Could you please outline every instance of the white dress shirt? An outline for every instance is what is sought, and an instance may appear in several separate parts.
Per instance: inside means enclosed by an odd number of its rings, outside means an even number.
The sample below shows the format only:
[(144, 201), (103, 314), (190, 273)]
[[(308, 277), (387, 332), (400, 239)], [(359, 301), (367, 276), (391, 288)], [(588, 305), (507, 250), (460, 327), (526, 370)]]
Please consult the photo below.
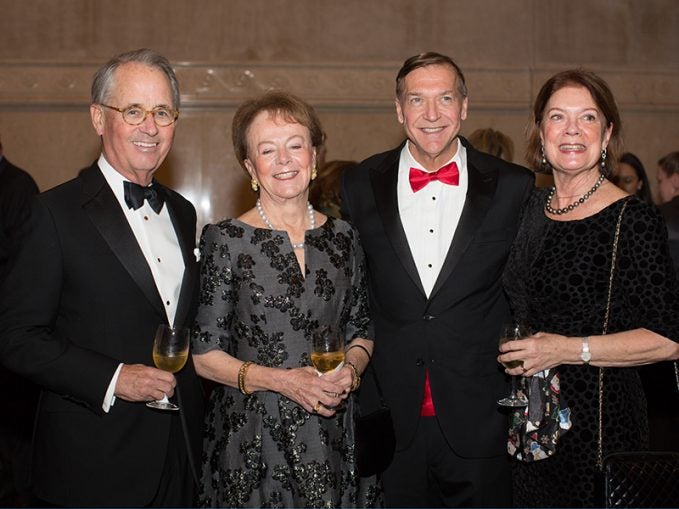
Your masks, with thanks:
[[(150, 269), (160, 296), (163, 302), (169, 325), (173, 324), (177, 307), (185, 266), (175, 230), (165, 203), (159, 214), (151, 208), (147, 201), (137, 210), (130, 209), (125, 202), (124, 195), (124, 184), (125, 178), (110, 165), (102, 154), (98, 161), (98, 165), (121, 207)], [(115, 401), (114, 391), (122, 364), (117, 369), (108, 388), (102, 407), (107, 413)]]
[(449, 249), (463, 209), (468, 187), (468, 179), (466, 150), (457, 138), (458, 147), (455, 154), (446, 164), (453, 161), (457, 164), (459, 172), (459, 184), (455, 186), (433, 180), (417, 192), (413, 192), (409, 180), (410, 167), (424, 170), (424, 166), (416, 161), (409, 149), (409, 142), (406, 143), (401, 152), (398, 173), (397, 195), (399, 212), (411, 252), (427, 297), (429, 297), (434, 286)]

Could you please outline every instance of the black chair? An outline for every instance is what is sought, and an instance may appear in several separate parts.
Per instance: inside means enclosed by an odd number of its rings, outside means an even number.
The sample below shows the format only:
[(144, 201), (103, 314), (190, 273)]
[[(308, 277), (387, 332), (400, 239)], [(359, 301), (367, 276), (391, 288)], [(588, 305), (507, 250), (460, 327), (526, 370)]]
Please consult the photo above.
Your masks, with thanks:
[(679, 453), (673, 452), (653, 452), (640, 451), (636, 452), (623, 452), (611, 454), (604, 459), (605, 489), (605, 508), (642, 508), (679, 507)]

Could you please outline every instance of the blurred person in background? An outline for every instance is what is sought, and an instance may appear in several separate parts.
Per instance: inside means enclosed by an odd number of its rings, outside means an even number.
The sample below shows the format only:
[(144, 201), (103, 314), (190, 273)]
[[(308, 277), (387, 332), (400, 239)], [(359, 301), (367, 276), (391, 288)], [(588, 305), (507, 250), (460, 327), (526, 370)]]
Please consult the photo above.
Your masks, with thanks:
[[(29, 381), (0, 366), (0, 405), (11, 418), (0, 419), (0, 505), (9, 506), (33, 505), (28, 485), (28, 479), (31, 433), (38, 393), (38, 389)], [(0, 285), (10, 271), (18, 248), (27, 231), (32, 201), (39, 190), (33, 178), (27, 172), (11, 163), (4, 154), (0, 139)]]
[(626, 152), (620, 158), (617, 166), (613, 171), (611, 177), (611, 181), (629, 194), (634, 195), (646, 203), (653, 203), (648, 178), (646, 172), (642, 163), (638, 157), (630, 152)]
[(510, 137), (500, 131), (490, 128), (482, 128), (474, 131), (469, 135), (468, 140), (474, 148), (505, 160), (512, 163), (514, 155), (514, 144)]
[(354, 161), (334, 160), (328, 162), (318, 170), (318, 176), (311, 186), (309, 194), (309, 201), (321, 212), (327, 215), (337, 218), (341, 218), (341, 203), (340, 182), (341, 176), (344, 170), (358, 164)]
[(2, 142), (0, 138), (0, 283), (4, 280), (21, 239), (25, 235), (32, 199), (39, 191), (34, 179), (27, 172), (11, 163), (4, 154)]
[[(644, 366), (641, 370), (641, 374), (648, 401), (649, 412), (650, 448), (654, 450), (679, 451), (679, 370), (676, 362), (663, 362), (648, 366)], [(664, 217), (667, 228), (670, 253), (672, 257), (676, 273), (679, 274), (679, 151), (674, 151), (659, 159), (657, 173), (657, 183), (660, 211)]]

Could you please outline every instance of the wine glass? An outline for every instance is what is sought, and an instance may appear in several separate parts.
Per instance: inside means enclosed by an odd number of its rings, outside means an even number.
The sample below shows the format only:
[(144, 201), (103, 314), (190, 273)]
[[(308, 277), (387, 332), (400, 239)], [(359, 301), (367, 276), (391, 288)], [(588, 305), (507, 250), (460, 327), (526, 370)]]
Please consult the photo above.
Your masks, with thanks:
[[(520, 340), (532, 334), (531, 330), (523, 324), (513, 323), (503, 324), (500, 336), (499, 346), (509, 341)], [(511, 376), (511, 392), (509, 396), (499, 400), (498, 404), (502, 406), (517, 408), (527, 406), (528, 400), (524, 393), (517, 392), (516, 381), (516, 376)], [(502, 364), (510, 370), (523, 365), (523, 360), (513, 360)]]
[[(162, 323), (157, 329), (153, 345), (153, 358), (155, 366), (160, 369), (172, 373), (176, 373), (181, 370), (187, 361), (189, 350), (189, 346), (190, 330), (185, 327), (171, 327)], [(164, 410), (179, 410), (178, 406), (168, 400), (166, 394), (163, 399), (145, 403), (149, 407)]]
[(311, 351), (310, 353), (311, 361), (319, 375), (341, 369), (344, 363), (345, 358), (344, 341), (344, 335), (340, 333), (337, 329), (330, 326), (322, 326), (313, 331), (311, 335)]

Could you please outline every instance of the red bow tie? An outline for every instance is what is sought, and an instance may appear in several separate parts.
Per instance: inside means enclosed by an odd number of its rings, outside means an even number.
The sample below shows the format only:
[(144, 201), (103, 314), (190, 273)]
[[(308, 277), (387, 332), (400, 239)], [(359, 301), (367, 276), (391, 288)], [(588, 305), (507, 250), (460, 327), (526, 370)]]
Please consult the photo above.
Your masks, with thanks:
[(445, 165), (435, 172), (428, 172), (415, 168), (411, 167), (409, 177), (410, 184), (413, 192), (417, 192), (426, 186), (431, 180), (436, 180), (449, 185), (459, 185), (459, 171), (456, 162), (452, 162), (446, 165)]

